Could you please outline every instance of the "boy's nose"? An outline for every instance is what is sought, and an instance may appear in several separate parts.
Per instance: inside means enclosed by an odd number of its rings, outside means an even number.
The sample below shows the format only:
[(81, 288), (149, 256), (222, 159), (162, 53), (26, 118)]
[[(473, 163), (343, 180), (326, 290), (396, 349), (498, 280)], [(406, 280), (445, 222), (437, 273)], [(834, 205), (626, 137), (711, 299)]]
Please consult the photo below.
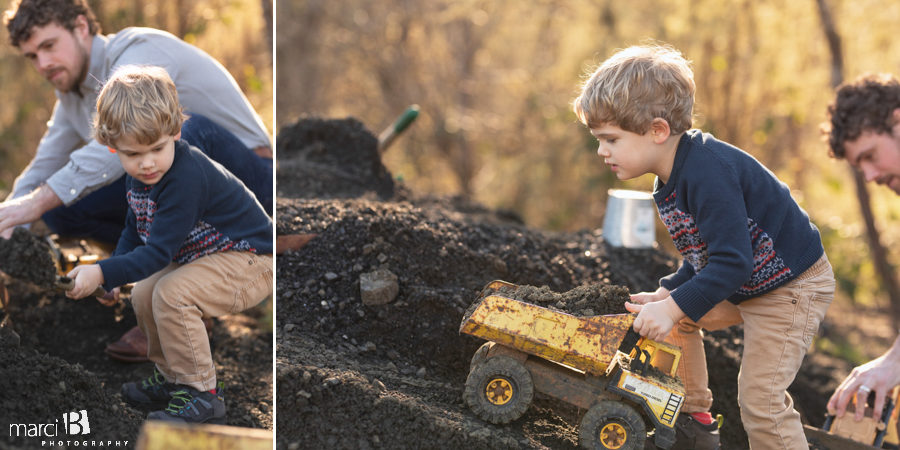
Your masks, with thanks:
[(611, 155), (607, 152), (603, 145), (599, 145), (597, 151), (598, 156), (605, 158)]

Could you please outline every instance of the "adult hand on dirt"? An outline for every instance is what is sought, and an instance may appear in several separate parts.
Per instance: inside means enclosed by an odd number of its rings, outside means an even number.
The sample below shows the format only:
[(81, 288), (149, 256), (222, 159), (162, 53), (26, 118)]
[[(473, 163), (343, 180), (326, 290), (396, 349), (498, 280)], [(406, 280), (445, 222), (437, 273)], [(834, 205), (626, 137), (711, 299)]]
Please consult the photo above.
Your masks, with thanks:
[(655, 302), (663, 300), (669, 296), (670, 292), (669, 290), (661, 286), (654, 292), (643, 292), (631, 295), (630, 298), (631, 302), (637, 304), (641, 305), (646, 304), (651, 302)]
[(28, 224), (37, 220), (47, 211), (63, 204), (57, 195), (46, 185), (42, 185), (30, 193), (21, 197), (0, 203), (0, 237), (7, 239), (11, 237), (13, 228), (20, 225)]
[(670, 296), (663, 300), (651, 302), (642, 305), (629, 302), (625, 302), (625, 306), (628, 311), (638, 313), (633, 325), (634, 330), (641, 335), (653, 340), (660, 341), (666, 337), (677, 322), (685, 316), (672, 297)]
[[(856, 403), (860, 405), (865, 403), (870, 391), (875, 391), (875, 402), (873, 406), (875, 411), (881, 411), (884, 405), (887, 396), (892, 388), (900, 384), (900, 337), (898, 337), (890, 349), (883, 355), (854, 369), (835, 391), (827, 403), (827, 409), (829, 413), (840, 417), (844, 415), (851, 398), (856, 397)], [(855, 420), (859, 422), (863, 417), (865, 408), (855, 408)]]
[(66, 275), (74, 280), (75, 286), (72, 290), (66, 291), (66, 296), (73, 299), (79, 299), (87, 296), (94, 292), (95, 289), (103, 283), (104, 279), (102, 271), (99, 265), (95, 264), (89, 265), (78, 265)]

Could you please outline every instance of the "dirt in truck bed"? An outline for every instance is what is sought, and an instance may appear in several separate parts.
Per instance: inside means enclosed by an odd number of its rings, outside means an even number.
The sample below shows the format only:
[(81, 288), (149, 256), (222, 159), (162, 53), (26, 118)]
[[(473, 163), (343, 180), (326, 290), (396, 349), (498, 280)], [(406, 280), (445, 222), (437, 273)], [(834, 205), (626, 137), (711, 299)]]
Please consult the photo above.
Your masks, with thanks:
[[(293, 139), (279, 140), (278, 167), (277, 234), (318, 233), (305, 247), (278, 256), (277, 272), (276, 376), (278, 388), (277, 449), (471, 448), (572, 449), (577, 447), (577, 427), (582, 411), (539, 395), (524, 417), (502, 427), (479, 420), (463, 403), (462, 394), (471, 356), (484, 341), (458, 333), (460, 320), (487, 283), (498, 278), (519, 285), (537, 286), (556, 308), (564, 294), (600, 288), (599, 295), (579, 297), (596, 303), (594, 311), (622, 312), (626, 292), (655, 291), (659, 278), (675, 270), (677, 261), (657, 250), (627, 250), (608, 247), (600, 230), (553, 232), (528, 227), (509, 211), (495, 211), (457, 197), (419, 196), (397, 182), (387, 198), (381, 163), (373, 164), (377, 157), (376, 140), (353, 119), (303, 119), (281, 131)], [(747, 448), (736, 399), (736, 384), (742, 340), (741, 327), (709, 333), (704, 340), (710, 365), (710, 385), (715, 397), (713, 414), (724, 414), (723, 449)], [(821, 425), (826, 398), (849, 368), (820, 354), (807, 360), (790, 391), (806, 422)], [(324, 181), (296, 179), (293, 184), (281, 182), (294, 176), (296, 165), (311, 158), (313, 152), (319, 160), (341, 161), (322, 172)], [(384, 278), (397, 294), (384, 304), (362, 303), (362, 291), (373, 289), (367, 281), (373, 273), (393, 273)], [(326, 180), (372, 180), (369, 186), (357, 182), (326, 185)], [(315, 177), (318, 172), (305, 171), (296, 177)], [(304, 139), (297, 139), (297, 130), (305, 130)], [(346, 152), (355, 158), (338, 157)]]

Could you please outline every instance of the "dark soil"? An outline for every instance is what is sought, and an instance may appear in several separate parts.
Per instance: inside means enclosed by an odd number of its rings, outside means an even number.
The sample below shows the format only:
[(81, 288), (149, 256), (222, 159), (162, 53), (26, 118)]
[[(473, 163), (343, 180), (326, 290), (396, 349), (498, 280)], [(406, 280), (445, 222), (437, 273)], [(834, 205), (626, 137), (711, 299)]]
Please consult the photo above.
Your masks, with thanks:
[(522, 301), (562, 311), (577, 316), (586, 316), (627, 313), (623, 303), (629, 300), (629, 290), (621, 286), (594, 284), (585, 286), (579, 286), (571, 290), (561, 293), (554, 292), (547, 286), (538, 287), (525, 285), (514, 288), (502, 287), (496, 291), (500, 294)]
[[(382, 163), (377, 150), (378, 140), (364, 128), (363, 124), (352, 118), (340, 120), (311, 118), (300, 121), (281, 130), (278, 136), (277, 145), (278, 160), (276, 185), (279, 193), (284, 192), (305, 192), (313, 195), (324, 196), (339, 195), (349, 197), (356, 197), (371, 191), (383, 199), (394, 195), (394, 182)], [(332, 148), (341, 148), (340, 152), (331, 151)]]
[(49, 245), (24, 228), (16, 228), (9, 240), (0, 238), (0, 271), (21, 280), (33, 283), (44, 288), (49, 289), (53, 287), (57, 273), (55, 264), (51, 255)]
[[(0, 278), (9, 290), (10, 304), (0, 315), (9, 314), (9, 327), (0, 329), (0, 431), (0, 448), (41, 448), (41, 439), (33, 437), (13, 438), (7, 432), (10, 424), (51, 424), (67, 412), (87, 410), (91, 432), (79, 440), (127, 440), (131, 449), (136, 442), (140, 426), (149, 411), (136, 409), (126, 404), (119, 393), (122, 383), (143, 379), (152, 373), (152, 363), (122, 363), (110, 359), (103, 353), (106, 343), (116, 340), (136, 323), (132, 309), (122, 304), (115, 308), (107, 308), (90, 298), (74, 301), (55, 291), (48, 291), (14, 278)], [(211, 342), (219, 380), (224, 381), (229, 425), (271, 429), (273, 425), (272, 333), (259, 324), (264, 315), (264, 305), (237, 315), (221, 317), (212, 328)], [(8, 333), (11, 328), (19, 336), (18, 343)], [(74, 439), (61, 432), (59, 440)]]
[[(528, 228), (513, 213), (491, 210), (461, 198), (419, 197), (397, 184), (392, 197), (382, 196), (383, 166), (370, 163), (377, 157), (371, 134), (361, 132), (357, 120), (330, 121), (303, 119), (279, 133), (279, 194), (276, 219), (277, 234), (318, 233), (306, 247), (278, 256), (276, 359), (278, 398), (277, 447), (289, 449), (348, 448), (519, 448), (564, 449), (577, 447), (577, 426), (583, 411), (539, 395), (525, 415), (507, 426), (497, 426), (481, 421), (463, 404), (462, 393), (472, 354), (484, 341), (457, 333), (461, 318), (488, 282), (499, 278), (519, 285), (546, 286), (535, 292), (550, 306), (565, 310), (586, 305), (596, 313), (625, 312), (619, 303), (631, 292), (656, 290), (658, 279), (676, 269), (676, 261), (659, 251), (618, 249), (607, 246), (599, 229), (562, 233)], [(724, 414), (723, 449), (748, 448), (735, 395), (742, 340), (741, 327), (709, 333), (705, 338), (714, 402), (713, 413)], [(821, 358), (809, 357), (790, 391), (806, 422), (821, 425), (825, 402), (846, 369)], [(386, 268), (399, 278), (399, 295), (390, 303), (378, 306), (363, 305), (360, 298), (359, 275)], [(321, 179), (282, 184), (283, 168), (302, 166), (311, 147), (321, 156), (319, 164), (340, 161), (326, 170), (304, 170), (305, 175)], [(614, 310), (607, 311), (591, 301), (604, 297)], [(302, 129), (313, 141), (298, 138)], [(363, 186), (363, 180), (376, 180), (375, 185)]]

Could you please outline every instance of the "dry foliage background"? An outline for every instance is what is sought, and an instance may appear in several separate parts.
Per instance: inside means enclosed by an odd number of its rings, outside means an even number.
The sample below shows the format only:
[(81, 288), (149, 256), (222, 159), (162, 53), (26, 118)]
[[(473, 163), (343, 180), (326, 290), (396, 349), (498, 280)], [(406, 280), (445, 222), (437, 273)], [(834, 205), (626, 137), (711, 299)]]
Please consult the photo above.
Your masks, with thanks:
[[(488, 205), (518, 211), (530, 226), (566, 230), (601, 227), (607, 188), (651, 189), (652, 176), (619, 183), (595, 155), (596, 143), (571, 112), (571, 103), (584, 76), (617, 49), (652, 39), (670, 43), (692, 60), (697, 86), (696, 126), (753, 154), (792, 187), (794, 195), (821, 230), (840, 285), (839, 302), (851, 311), (887, 312), (887, 299), (874, 270), (848, 165), (829, 158), (819, 128), (832, 97), (830, 55), (815, 1), (751, 0), (594, 1), (584, 0), (470, 0), (436, 1), (396, 0), (282, 0), (276, 4), (277, 124), (279, 128), (305, 116), (356, 117), (377, 134), (410, 104), (421, 105), (419, 120), (384, 155), (387, 167), (416, 191), (466, 195)], [(900, 43), (894, 32), (900, 20), (900, 2), (831, 0), (826, 1), (842, 38), (846, 80), (867, 72), (900, 72)], [(900, 263), (900, 200), (885, 188), (870, 186), (877, 224), (893, 265)], [(859, 361), (884, 347), (851, 348), (842, 342), (824, 342), (834, 350)], [(656, 234), (663, 247), (670, 241), (661, 226)], [(883, 337), (890, 341), (896, 331), (886, 330)]]
[[(273, 85), (271, 27), (271, 0), (88, 0), (101, 25), (103, 34), (109, 34), (130, 26), (145, 26), (165, 30), (201, 48), (218, 60), (229, 70), (260, 115), (271, 133), (273, 129)], [(52, 86), (40, 76), (8, 41), (8, 34), (4, 26), (0, 33), (0, 106), (0, 163), (0, 198), (4, 198), (11, 189), (14, 179), (33, 157), (37, 144), (44, 132), (55, 100)], [(9, 7), (10, 0), (4, 0), (0, 5), (4, 11)]]

